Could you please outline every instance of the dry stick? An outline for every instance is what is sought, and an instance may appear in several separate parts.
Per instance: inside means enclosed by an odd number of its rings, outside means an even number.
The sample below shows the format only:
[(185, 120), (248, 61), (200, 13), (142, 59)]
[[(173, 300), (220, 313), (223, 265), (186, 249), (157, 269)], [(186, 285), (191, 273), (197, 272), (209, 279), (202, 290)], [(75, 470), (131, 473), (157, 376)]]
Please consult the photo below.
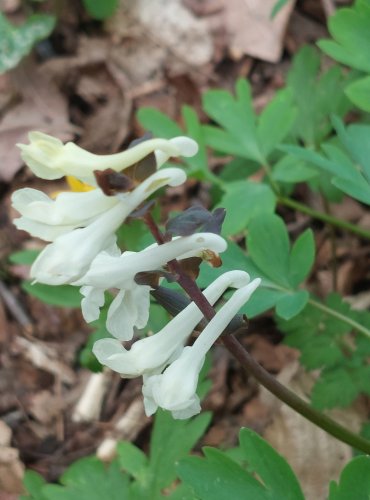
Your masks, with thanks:
[[(253, 358), (248, 352), (233, 335), (221, 336), (222, 342), (229, 351), (241, 364), (246, 371), (254, 376), (258, 382), (278, 398), (305, 418), (341, 441), (370, 455), (370, 442), (362, 437), (353, 433), (337, 423), (329, 417), (314, 409), (302, 399), (279, 382), (272, 376), (257, 362)], [(210, 320), (215, 316), (216, 312), (197, 285), (190, 277), (184, 274), (178, 262), (175, 260), (168, 263), (168, 267), (177, 276), (177, 281), (188, 294), (191, 299), (195, 302), (206, 318)], [(145, 222), (156, 240), (159, 244), (163, 244), (166, 240), (149, 212), (144, 217)]]

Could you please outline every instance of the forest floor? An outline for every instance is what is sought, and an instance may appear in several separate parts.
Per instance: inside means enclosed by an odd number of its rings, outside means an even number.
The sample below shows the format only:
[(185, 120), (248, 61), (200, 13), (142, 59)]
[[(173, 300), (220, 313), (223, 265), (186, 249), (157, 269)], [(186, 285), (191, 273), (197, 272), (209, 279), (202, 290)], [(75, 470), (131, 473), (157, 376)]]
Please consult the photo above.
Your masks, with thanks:
[[(181, 124), (181, 106), (186, 104), (194, 107), (202, 119), (206, 119), (201, 107), (201, 93), (210, 88), (224, 88), (232, 91), (237, 77), (247, 77), (252, 84), (255, 109), (262, 109), (284, 82), (293, 56), (302, 45), (314, 43), (327, 35), (326, 22), (334, 1), (302, 0), (287, 5), (276, 18), (272, 30), (268, 15), (275, 1), (258, 2), (239, 0), (172, 0), (171, 8), (165, 8), (165, 0), (143, 0), (134, 7), (125, 0), (113, 19), (103, 23), (93, 21), (71, 1), (60, 10), (57, 26), (51, 37), (38, 45), (33, 53), (14, 70), (0, 77), (0, 155), (2, 159), (0, 171), (0, 260), (2, 264), (0, 279), (0, 486), (0, 500), (13, 500), (21, 490), (21, 475), (24, 467), (36, 470), (49, 481), (55, 481), (68, 465), (79, 458), (96, 452), (103, 440), (113, 432), (117, 423), (125, 416), (125, 423), (114, 435), (121, 439), (129, 439), (147, 450), (151, 420), (145, 416), (141, 401), (141, 380), (124, 381), (116, 374), (106, 374), (104, 403), (98, 417), (88, 422), (77, 421), (76, 406), (91, 375), (77, 360), (91, 330), (84, 322), (79, 309), (53, 307), (26, 293), (21, 287), (29, 268), (9, 263), (9, 255), (22, 249), (41, 247), (42, 243), (13, 227), (12, 220), (16, 215), (10, 204), (10, 196), (16, 189), (29, 186), (51, 193), (65, 188), (63, 182), (37, 180), (23, 165), (14, 144), (27, 142), (27, 131), (42, 130), (65, 141), (72, 140), (91, 152), (103, 154), (120, 151), (133, 139), (144, 133), (134, 115), (141, 106), (153, 106)], [(238, 365), (222, 347), (215, 346), (211, 373), (212, 387), (202, 406), (214, 414), (210, 429), (199, 444), (226, 447), (235, 446), (240, 426), (248, 426), (262, 434), (289, 460), (311, 498), (319, 498), (329, 479), (337, 475), (351, 454), (349, 447), (337, 442), (282, 405), (241, 371)], [(248, 339), (243, 339), (253, 356), (270, 372), (301, 395), (307, 394), (314, 375), (303, 372), (298, 363), (299, 353), (284, 345), (270, 313), (250, 322)], [(336, 288), (344, 295), (352, 294), (364, 271), (355, 260), (366, 252), (355, 237), (344, 235), (337, 242)], [(324, 295), (333, 289), (330, 229), (316, 222), (313, 226), (318, 253), (315, 269), (310, 278), (318, 292)], [(209, 186), (190, 180), (185, 186), (168, 192), (163, 208), (163, 218), (170, 209), (183, 210), (198, 199), (207, 206)], [(348, 201), (333, 208), (335, 215), (368, 226), (369, 217), (359, 203)], [(285, 209), (280, 212), (293, 234), (311, 223), (307, 216)], [(336, 418), (343, 422), (358, 419), (366, 402), (358, 401), (355, 408), (335, 412)], [(7, 0), (3, 7), (10, 19), (22, 20), (21, 0)], [(319, 202), (304, 190), (300, 195), (309, 206)], [(217, 168), (217, 158), (211, 158), (211, 166)]]

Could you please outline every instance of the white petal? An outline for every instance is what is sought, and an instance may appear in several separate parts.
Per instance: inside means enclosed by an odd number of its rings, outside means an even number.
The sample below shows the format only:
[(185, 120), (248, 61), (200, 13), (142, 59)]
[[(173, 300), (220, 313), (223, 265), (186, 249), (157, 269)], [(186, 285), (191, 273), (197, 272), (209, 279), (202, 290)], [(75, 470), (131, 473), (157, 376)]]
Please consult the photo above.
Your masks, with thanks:
[(75, 229), (75, 226), (63, 225), (52, 226), (52, 225), (41, 223), (30, 219), (26, 217), (21, 217), (13, 220), (14, 225), (20, 230), (26, 231), (33, 236), (44, 240), (45, 241), (53, 241), (57, 238), (62, 235), (70, 232)]
[(172, 412), (174, 418), (186, 418), (200, 411), (199, 399), (196, 394), (199, 373), (204, 362), (204, 358), (197, 358), (193, 359), (193, 352), (190, 347), (185, 347), (182, 352), (179, 358), (174, 361), (161, 375), (154, 375), (145, 377), (143, 387), (144, 404), (147, 414), (158, 406)]
[(30, 276), (38, 282), (53, 285), (73, 283), (86, 273), (91, 261), (101, 249), (102, 244), (112, 245), (115, 240), (115, 235), (107, 235), (105, 240), (103, 239), (90, 237), (89, 233), (90, 227), (86, 228), (76, 229), (59, 237), (52, 243), (46, 246), (36, 259), (31, 268)]
[[(115, 240), (115, 231), (127, 215), (127, 207), (120, 203), (116, 203), (112, 208), (96, 219), (91, 224), (86, 227), (76, 229), (59, 237), (51, 244), (44, 249), (36, 260), (31, 269), (31, 276), (40, 282), (50, 284), (59, 284), (77, 282), (78, 279), (85, 274), (92, 261), (98, 253), (108, 247), (112, 246)], [(107, 287), (99, 285), (96, 288), (107, 288)], [(82, 285), (90, 283), (79, 283)]]
[(28, 188), (24, 188), (15, 192), (12, 197), (13, 207), (26, 217), (42, 223), (53, 225), (73, 225), (77, 227), (84, 225), (99, 215), (107, 211), (119, 202), (115, 197), (109, 197), (104, 195), (100, 189), (96, 189), (86, 192), (69, 192), (61, 193), (53, 200), (40, 191)]
[(71, 175), (81, 179), (94, 181), (93, 171), (109, 168), (120, 171), (136, 163), (158, 149), (168, 157), (181, 155), (183, 150), (185, 154), (189, 154), (195, 148), (191, 144), (192, 140), (187, 144), (185, 138), (178, 138), (178, 143), (163, 139), (153, 139), (142, 142), (123, 152), (111, 155), (96, 155), (84, 150), (71, 142), (64, 145), (60, 140), (38, 132), (29, 133), (30, 144), (25, 145), (21, 144), (18, 145), (21, 150), (21, 155), (24, 161), (38, 177), (49, 179), (56, 179), (66, 175)]
[[(154, 372), (160, 373), (164, 367), (179, 357), (187, 339), (203, 316), (196, 304), (191, 303), (168, 323), (161, 331), (154, 335), (142, 339), (135, 342), (130, 350), (123, 349), (121, 345), (115, 341), (110, 341), (108, 347), (115, 346), (116, 351), (112, 351), (103, 359), (100, 348), (105, 347), (104, 341), (99, 341), (99, 361), (127, 378)], [(244, 286), (249, 280), (249, 275), (242, 271), (231, 271), (217, 278), (203, 293), (212, 305), (216, 302), (229, 286)], [(135, 291), (140, 293), (132, 297), (138, 310), (138, 323), (141, 315), (148, 314), (149, 306), (149, 294), (145, 291), (143, 297), (143, 291), (147, 287), (136, 286)], [(142, 312), (141, 306), (147, 301)], [(147, 323), (147, 316), (143, 322)], [(125, 318), (121, 321), (124, 325)], [(135, 325), (140, 328), (139, 324)], [(111, 358), (114, 354), (118, 354)]]
[(240, 309), (249, 299), (261, 282), (261, 278), (256, 278), (247, 285), (235, 291), (231, 298), (228, 300), (212, 319), (196, 340), (192, 346), (194, 357), (203, 358), (208, 351)]
[(104, 291), (103, 289), (99, 289), (87, 286), (85, 286), (80, 289), (80, 292), (84, 297), (81, 302), (81, 306), (82, 314), (86, 322), (89, 323), (98, 319), (100, 315), (100, 309), (104, 304), (105, 300)]
[[(178, 152), (176, 156), (192, 157), (192, 156), (196, 155), (199, 149), (198, 144), (192, 139), (188, 137), (182, 136), (170, 139), (169, 142), (176, 148)], [(167, 152), (160, 149), (157, 149), (155, 152), (156, 159), (158, 167), (162, 166), (172, 155), (168, 154)]]
[[(116, 338), (127, 341), (132, 339), (134, 332), (134, 327), (140, 328), (146, 325), (149, 316), (150, 290), (150, 286), (140, 285), (133, 283), (131, 289), (125, 290), (121, 290), (115, 298), (109, 308), (108, 313), (106, 326), (108, 331)], [(142, 318), (138, 315), (142, 313)]]
[(120, 258), (116, 258), (100, 254), (96, 258), (92, 263), (89, 270), (79, 283), (98, 287), (113, 288), (122, 288), (126, 287), (126, 282), (134, 279), (135, 275), (140, 272), (150, 271), (159, 269), (172, 260), (178, 258), (183, 258), (184, 253), (188, 256), (195, 256), (200, 254), (206, 250), (211, 250), (218, 253), (224, 251), (228, 245), (222, 237), (212, 233), (199, 233), (190, 236), (178, 238), (162, 245), (151, 246), (140, 252), (124, 252)]

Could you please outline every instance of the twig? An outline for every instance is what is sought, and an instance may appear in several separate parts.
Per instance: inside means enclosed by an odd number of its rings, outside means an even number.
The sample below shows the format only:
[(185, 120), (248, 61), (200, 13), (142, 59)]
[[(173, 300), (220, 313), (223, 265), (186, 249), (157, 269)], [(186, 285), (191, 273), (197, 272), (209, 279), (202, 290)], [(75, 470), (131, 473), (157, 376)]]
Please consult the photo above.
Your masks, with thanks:
[(31, 341), (25, 338), (19, 336), (15, 338), (15, 343), (23, 352), (25, 356), (33, 365), (46, 371), (60, 378), (65, 383), (70, 385), (75, 382), (75, 374), (68, 366), (56, 359), (58, 357), (56, 352), (51, 348), (40, 342)]
[(336, 8), (333, 0), (322, 0), (322, 3), (323, 9), (327, 18), (331, 17), (335, 12), (336, 10)]
[(107, 369), (100, 373), (94, 373), (90, 375), (89, 379), (77, 404), (72, 415), (72, 421), (77, 422), (90, 422), (99, 418), (104, 397), (108, 388), (112, 373), (109, 369)]
[(105, 438), (99, 446), (96, 453), (99, 458), (104, 461), (111, 461), (116, 454), (117, 443), (121, 440), (133, 441), (144, 427), (148, 424), (150, 420), (145, 414), (143, 403), (141, 398), (140, 398), (133, 401), (124, 414), (115, 425), (110, 435)]
[(1, 280), (0, 282), (0, 295), (9, 311), (16, 320), (22, 326), (24, 330), (27, 335), (32, 335), (33, 331), (33, 325), (31, 320), (25, 311), (16, 298), (12, 293)]

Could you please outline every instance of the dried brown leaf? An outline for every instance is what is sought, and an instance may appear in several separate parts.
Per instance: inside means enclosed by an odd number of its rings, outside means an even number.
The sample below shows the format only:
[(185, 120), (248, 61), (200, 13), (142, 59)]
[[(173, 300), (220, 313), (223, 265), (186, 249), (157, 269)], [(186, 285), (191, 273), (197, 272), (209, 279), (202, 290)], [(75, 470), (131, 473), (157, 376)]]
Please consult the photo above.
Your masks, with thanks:
[(242, 55), (246, 54), (269, 62), (279, 62), (282, 53), (284, 36), (288, 21), (294, 6), (294, 0), (289, 1), (272, 20), (271, 17), (271, 12), (277, 0), (267, 0), (263, 1), (255, 0), (228, 0), (225, 4), (225, 11), (226, 23), (229, 34), (229, 48), (231, 53), (235, 59), (240, 59)]
[(8, 183), (23, 164), (15, 144), (28, 142), (27, 135), (29, 131), (38, 130), (56, 136), (64, 141), (71, 139), (75, 130), (74, 126), (69, 122), (67, 104), (66, 100), (55, 85), (45, 77), (35, 66), (32, 65), (17, 71), (16, 76), (16, 85), (20, 93), (21, 101), (9, 109), (0, 124), (0, 154), (2, 161), (0, 172), (0, 179)]

